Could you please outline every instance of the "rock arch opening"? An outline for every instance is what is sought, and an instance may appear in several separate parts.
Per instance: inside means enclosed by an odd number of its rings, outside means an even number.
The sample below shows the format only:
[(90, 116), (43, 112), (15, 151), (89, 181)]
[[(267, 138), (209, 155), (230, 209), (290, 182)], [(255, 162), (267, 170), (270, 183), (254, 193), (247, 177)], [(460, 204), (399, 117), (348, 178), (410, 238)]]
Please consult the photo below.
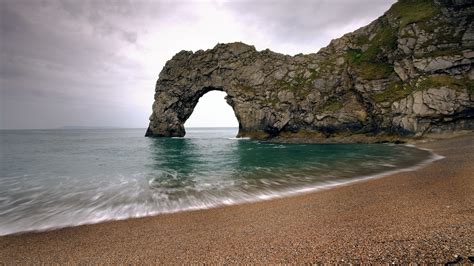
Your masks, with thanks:
[(239, 124), (232, 106), (227, 103), (225, 98), (228, 94), (226, 92), (214, 89), (206, 91), (202, 96), (200, 96), (190, 116), (186, 120), (184, 124), (185, 129), (196, 128), (238, 128)]

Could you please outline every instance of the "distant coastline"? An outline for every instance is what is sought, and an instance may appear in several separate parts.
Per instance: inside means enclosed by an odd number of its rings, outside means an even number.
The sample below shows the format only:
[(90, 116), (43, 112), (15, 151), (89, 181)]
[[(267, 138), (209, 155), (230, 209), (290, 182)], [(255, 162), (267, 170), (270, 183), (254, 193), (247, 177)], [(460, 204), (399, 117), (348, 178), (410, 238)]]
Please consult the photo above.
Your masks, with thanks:
[(122, 127), (109, 126), (63, 126), (55, 129), (126, 129)]

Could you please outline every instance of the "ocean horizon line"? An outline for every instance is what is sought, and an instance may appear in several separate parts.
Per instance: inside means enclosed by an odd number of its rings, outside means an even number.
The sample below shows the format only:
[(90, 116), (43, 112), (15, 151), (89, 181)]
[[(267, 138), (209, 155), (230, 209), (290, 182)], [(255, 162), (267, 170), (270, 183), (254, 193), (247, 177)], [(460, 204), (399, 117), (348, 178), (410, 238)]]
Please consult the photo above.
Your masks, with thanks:
[[(97, 126), (62, 126), (64, 127), (44, 128), (4, 128), (0, 129), (0, 131), (9, 131), (30, 130), (78, 130), (97, 129), (141, 129), (146, 130), (146, 127), (125, 127), (103, 126), (105, 127)], [(200, 127), (185, 127), (185, 129), (232, 129), (238, 129), (238, 127), (232, 127), (222, 126), (218, 127), (210, 126), (204, 126)]]

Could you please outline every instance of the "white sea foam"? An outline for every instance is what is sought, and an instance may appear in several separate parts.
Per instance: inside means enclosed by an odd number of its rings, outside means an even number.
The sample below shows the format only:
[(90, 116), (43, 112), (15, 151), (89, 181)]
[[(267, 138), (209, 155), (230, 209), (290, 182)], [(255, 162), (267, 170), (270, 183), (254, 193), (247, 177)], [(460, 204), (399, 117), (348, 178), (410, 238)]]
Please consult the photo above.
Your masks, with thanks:
[(29, 226), (22, 225), (5, 227), (0, 228), (0, 235), (6, 235), (14, 233), (34, 231), (42, 231), (87, 224), (93, 224), (113, 220), (119, 220), (157, 215), (161, 214), (206, 209), (220, 206), (224, 206), (262, 201), (291, 196), (323, 190), (330, 189), (355, 183), (383, 177), (403, 172), (414, 171), (419, 169), (437, 160), (443, 159), (445, 157), (436, 154), (429, 150), (431, 153), (431, 157), (423, 161), (414, 166), (388, 171), (373, 175), (357, 177), (349, 180), (337, 180), (325, 182), (313, 185), (291, 188), (284, 190), (273, 191), (269, 189), (263, 190), (258, 193), (247, 193), (240, 191), (234, 191), (231, 197), (224, 198), (220, 197), (210, 197), (205, 200), (202, 199), (185, 202), (181, 205), (170, 205), (161, 209), (155, 209), (144, 203), (136, 203), (102, 209), (98, 208), (86, 208), (69, 212), (67, 217), (80, 217), (83, 219), (55, 219), (49, 223), (37, 224), (32, 224)]

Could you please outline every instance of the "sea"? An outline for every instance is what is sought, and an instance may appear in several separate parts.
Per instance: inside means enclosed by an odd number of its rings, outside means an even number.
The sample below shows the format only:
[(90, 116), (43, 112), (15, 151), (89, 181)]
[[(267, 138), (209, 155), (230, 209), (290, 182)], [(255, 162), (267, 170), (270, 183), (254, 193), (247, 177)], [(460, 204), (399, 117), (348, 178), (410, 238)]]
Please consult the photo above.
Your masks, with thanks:
[(400, 171), (410, 171), (437, 158), (432, 152), (407, 145), (381, 144), (284, 144), (236, 138), (238, 128), (188, 128), (185, 138), (144, 138), (145, 129), (69, 129), (47, 130), (0, 130), (0, 236), (32, 231), (40, 231), (105, 221), (140, 217), (272, 199), (320, 190), (378, 177)]

